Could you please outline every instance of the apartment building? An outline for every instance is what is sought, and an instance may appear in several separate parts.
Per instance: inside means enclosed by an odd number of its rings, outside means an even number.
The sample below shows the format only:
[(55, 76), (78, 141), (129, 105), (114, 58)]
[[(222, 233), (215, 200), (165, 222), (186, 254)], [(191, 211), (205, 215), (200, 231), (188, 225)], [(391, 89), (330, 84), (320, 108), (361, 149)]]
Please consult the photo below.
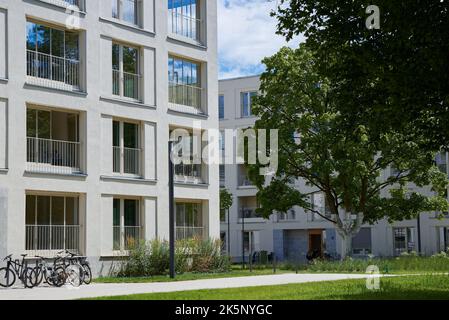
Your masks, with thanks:
[[(236, 262), (241, 260), (243, 250), (247, 256), (250, 252), (263, 251), (274, 252), (278, 260), (305, 261), (307, 252), (317, 249), (322, 255), (326, 252), (336, 257), (342, 252), (342, 242), (333, 225), (314, 213), (305, 213), (302, 208), (294, 207), (288, 213), (274, 214), (267, 220), (257, 216), (255, 210), (258, 206), (257, 190), (251, 183), (246, 174), (244, 165), (220, 165), (220, 186), (228, 189), (233, 194), (233, 203), (229, 215), (221, 213), (221, 239), (226, 243), (223, 247), (226, 251), (230, 246), (230, 254)], [(384, 220), (380, 221), (374, 225), (364, 225), (360, 232), (353, 240), (353, 256), (364, 256), (371, 254), (378, 256), (397, 256), (404, 252), (418, 251), (420, 238), (421, 252), (429, 255), (445, 250), (449, 247), (449, 214), (443, 219), (438, 219), (439, 213), (422, 213), (419, 220), (407, 220), (391, 224)], [(233, 129), (243, 129), (252, 127), (257, 119), (252, 115), (252, 98), (258, 94), (260, 82), (258, 75), (219, 81), (219, 108), (220, 130)], [(296, 186), (301, 190), (312, 194), (310, 200), (314, 207), (323, 213), (327, 212), (323, 194), (307, 186), (300, 179)], [(441, 170), (448, 173), (448, 154), (442, 153), (435, 159)], [(224, 155), (227, 151), (229, 143), (224, 137), (221, 144)], [(384, 178), (393, 172), (383, 172)]]
[[(58, 250), (69, 249), (89, 257), (96, 274), (107, 274), (112, 261), (126, 254), (132, 241), (169, 238), (168, 166), (169, 160), (168, 142), (171, 132), (178, 128), (189, 130), (200, 127), (204, 135), (218, 126), (217, 95), (217, 10), (215, 1), (197, 0), (100, 0), (0, 0), (0, 256), (21, 254), (53, 256)], [(218, 165), (210, 164), (204, 158), (201, 164), (177, 164), (175, 177), (176, 231), (177, 239), (195, 236), (219, 238)]]

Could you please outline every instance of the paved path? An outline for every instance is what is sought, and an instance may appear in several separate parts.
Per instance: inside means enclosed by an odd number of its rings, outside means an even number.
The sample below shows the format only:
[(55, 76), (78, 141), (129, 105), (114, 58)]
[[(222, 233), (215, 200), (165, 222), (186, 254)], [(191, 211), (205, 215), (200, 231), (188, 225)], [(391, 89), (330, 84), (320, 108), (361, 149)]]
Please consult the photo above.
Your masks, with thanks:
[(208, 289), (232, 288), (271, 285), (276, 285), (334, 280), (353, 279), (359, 279), (366, 278), (368, 275), (358, 274), (281, 274), (277, 275), (272, 275), (211, 279), (173, 282), (114, 284), (93, 284), (76, 288), (69, 287), (57, 288), (43, 287), (31, 289), (16, 288), (6, 289), (0, 289), (0, 300), (60, 300), (122, 295), (162, 292), (170, 292), (190, 290)]

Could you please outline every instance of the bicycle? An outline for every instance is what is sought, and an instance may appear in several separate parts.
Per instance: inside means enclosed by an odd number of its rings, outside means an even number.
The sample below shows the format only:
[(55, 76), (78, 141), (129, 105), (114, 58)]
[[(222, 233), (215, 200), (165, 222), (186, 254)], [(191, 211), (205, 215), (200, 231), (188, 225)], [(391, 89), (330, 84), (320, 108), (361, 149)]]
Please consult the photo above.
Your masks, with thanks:
[(7, 266), (0, 269), (0, 286), (3, 287), (8, 288), (14, 285), (18, 277), (26, 288), (32, 288), (34, 287), (32, 279), (35, 277), (35, 272), (33, 268), (28, 267), (25, 260), (26, 254), (22, 254), (22, 259), (21, 263), (18, 259), (13, 261), (12, 255), (7, 256), (3, 261), (7, 261)]
[(65, 251), (61, 251), (57, 254), (60, 254), (65, 253), (66, 255), (65, 259), (67, 260), (67, 266), (72, 265), (78, 267), (79, 269), (81, 283), (88, 285), (91, 283), (92, 279), (92, 274), (89, 262), (87, 261), (87, 257), (83, 256), (80, 256), (68, 250), (63, 250)]
[(36, 256), (36, 258), (40, 259), (37, 265), (34, 270), (35, 270), (33, 286), (39, 286), (44, 281), (50, 285), (57, 287), (61, 287), (65, 282), (65, 278), (64, 269), (61, 267), (55, 267), (55, 264), (52, 266), (48, 263), (46, 258), (40, 256)]

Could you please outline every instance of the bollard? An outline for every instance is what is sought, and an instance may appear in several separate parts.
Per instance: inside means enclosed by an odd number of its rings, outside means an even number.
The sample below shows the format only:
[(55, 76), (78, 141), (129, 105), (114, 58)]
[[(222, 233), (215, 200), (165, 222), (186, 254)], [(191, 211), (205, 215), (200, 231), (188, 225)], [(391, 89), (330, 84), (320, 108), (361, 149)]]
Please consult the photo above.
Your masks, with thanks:
[(273, 254), (273, 273), (276, 273), (276, 256), (277, 255)]

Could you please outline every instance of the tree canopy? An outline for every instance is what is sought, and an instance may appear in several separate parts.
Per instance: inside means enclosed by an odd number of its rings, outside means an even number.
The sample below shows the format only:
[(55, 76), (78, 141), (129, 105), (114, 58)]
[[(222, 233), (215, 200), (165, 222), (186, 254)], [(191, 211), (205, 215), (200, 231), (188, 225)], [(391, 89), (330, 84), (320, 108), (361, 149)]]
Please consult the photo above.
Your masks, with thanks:
[[(346, 122), (350, 127), (354, 123), (361, 124), (380, 134), (385, 128), (398, 128), (408, 127), (419, 134), (425, 134), (429, 137), (421, 147), (436, 150), (442, 146), (448, 146), (449, 138), (449, 39), (449, 0), (379, 0), (374, 3), (362, 0), (281, 0), (279, 10), (272, 13), (278, 20), (278, 33), (289, 39), (301, 33), (306, 37), (306, 42), (316, 53), (319, 73), (328, 78), (338, 93), (332, 98), (339, 101), (339, 111), (345, 116)], [(380, 8), (380, 29), (370, 29), (366, 28), (366, 20), (369, 16), (366, 10), (372, 3)], [(407, 125), (411, 122), (415, 125), (411, 128)]]
[[(319, 54), (304, 44), (297, 49), (283, 48), (274, 56), (264, 59), (266, 70), (261, 77), (261, 95), (256, 99), (253, 111), (260, 118), (255, 124), (255, 129), (279, 129), (278, 169), (270, 179), (259, 175), (261, 164), (249, 166), (249, 175), (259, 188), (258, 197), (261, 207), (258, 212), (267, 217), (275, 211), (285, 212), (293, 206), (299, 206), (310, 212), (314, 212), (334, 224), (340, 235), (348, 241), (357, 233), (364, 222), (373, 223), (384, 218), (394, 221), (413, 218), (420, 212), (436, 210), (447, 210), (448, 204), (445, 197), (447, 182), (446, 175), (440, 172), (435, 165), (435, 152), (420, 147), (429, 143), (429, 137), (424, 134), (420, 135), (413, 130), (412, 123), (404, 124), (399, 128), (384, 128), (375, 132), (362, 121), (348, 121), (347, 115), (341, 111), (346, 105), (332, 80), (322, 75)], [(309, 200), (311, 192), (323, 192), (330, 215), (314, 207)], [(300, 190), (295, 185), (299, 178), (304, 180), (310, 188), (306, 190)], [(420, 190), (429, 185), (434, 193), (426, 194)], [(394, 174), (389, 174), (389, 167), (395, 167)]]

